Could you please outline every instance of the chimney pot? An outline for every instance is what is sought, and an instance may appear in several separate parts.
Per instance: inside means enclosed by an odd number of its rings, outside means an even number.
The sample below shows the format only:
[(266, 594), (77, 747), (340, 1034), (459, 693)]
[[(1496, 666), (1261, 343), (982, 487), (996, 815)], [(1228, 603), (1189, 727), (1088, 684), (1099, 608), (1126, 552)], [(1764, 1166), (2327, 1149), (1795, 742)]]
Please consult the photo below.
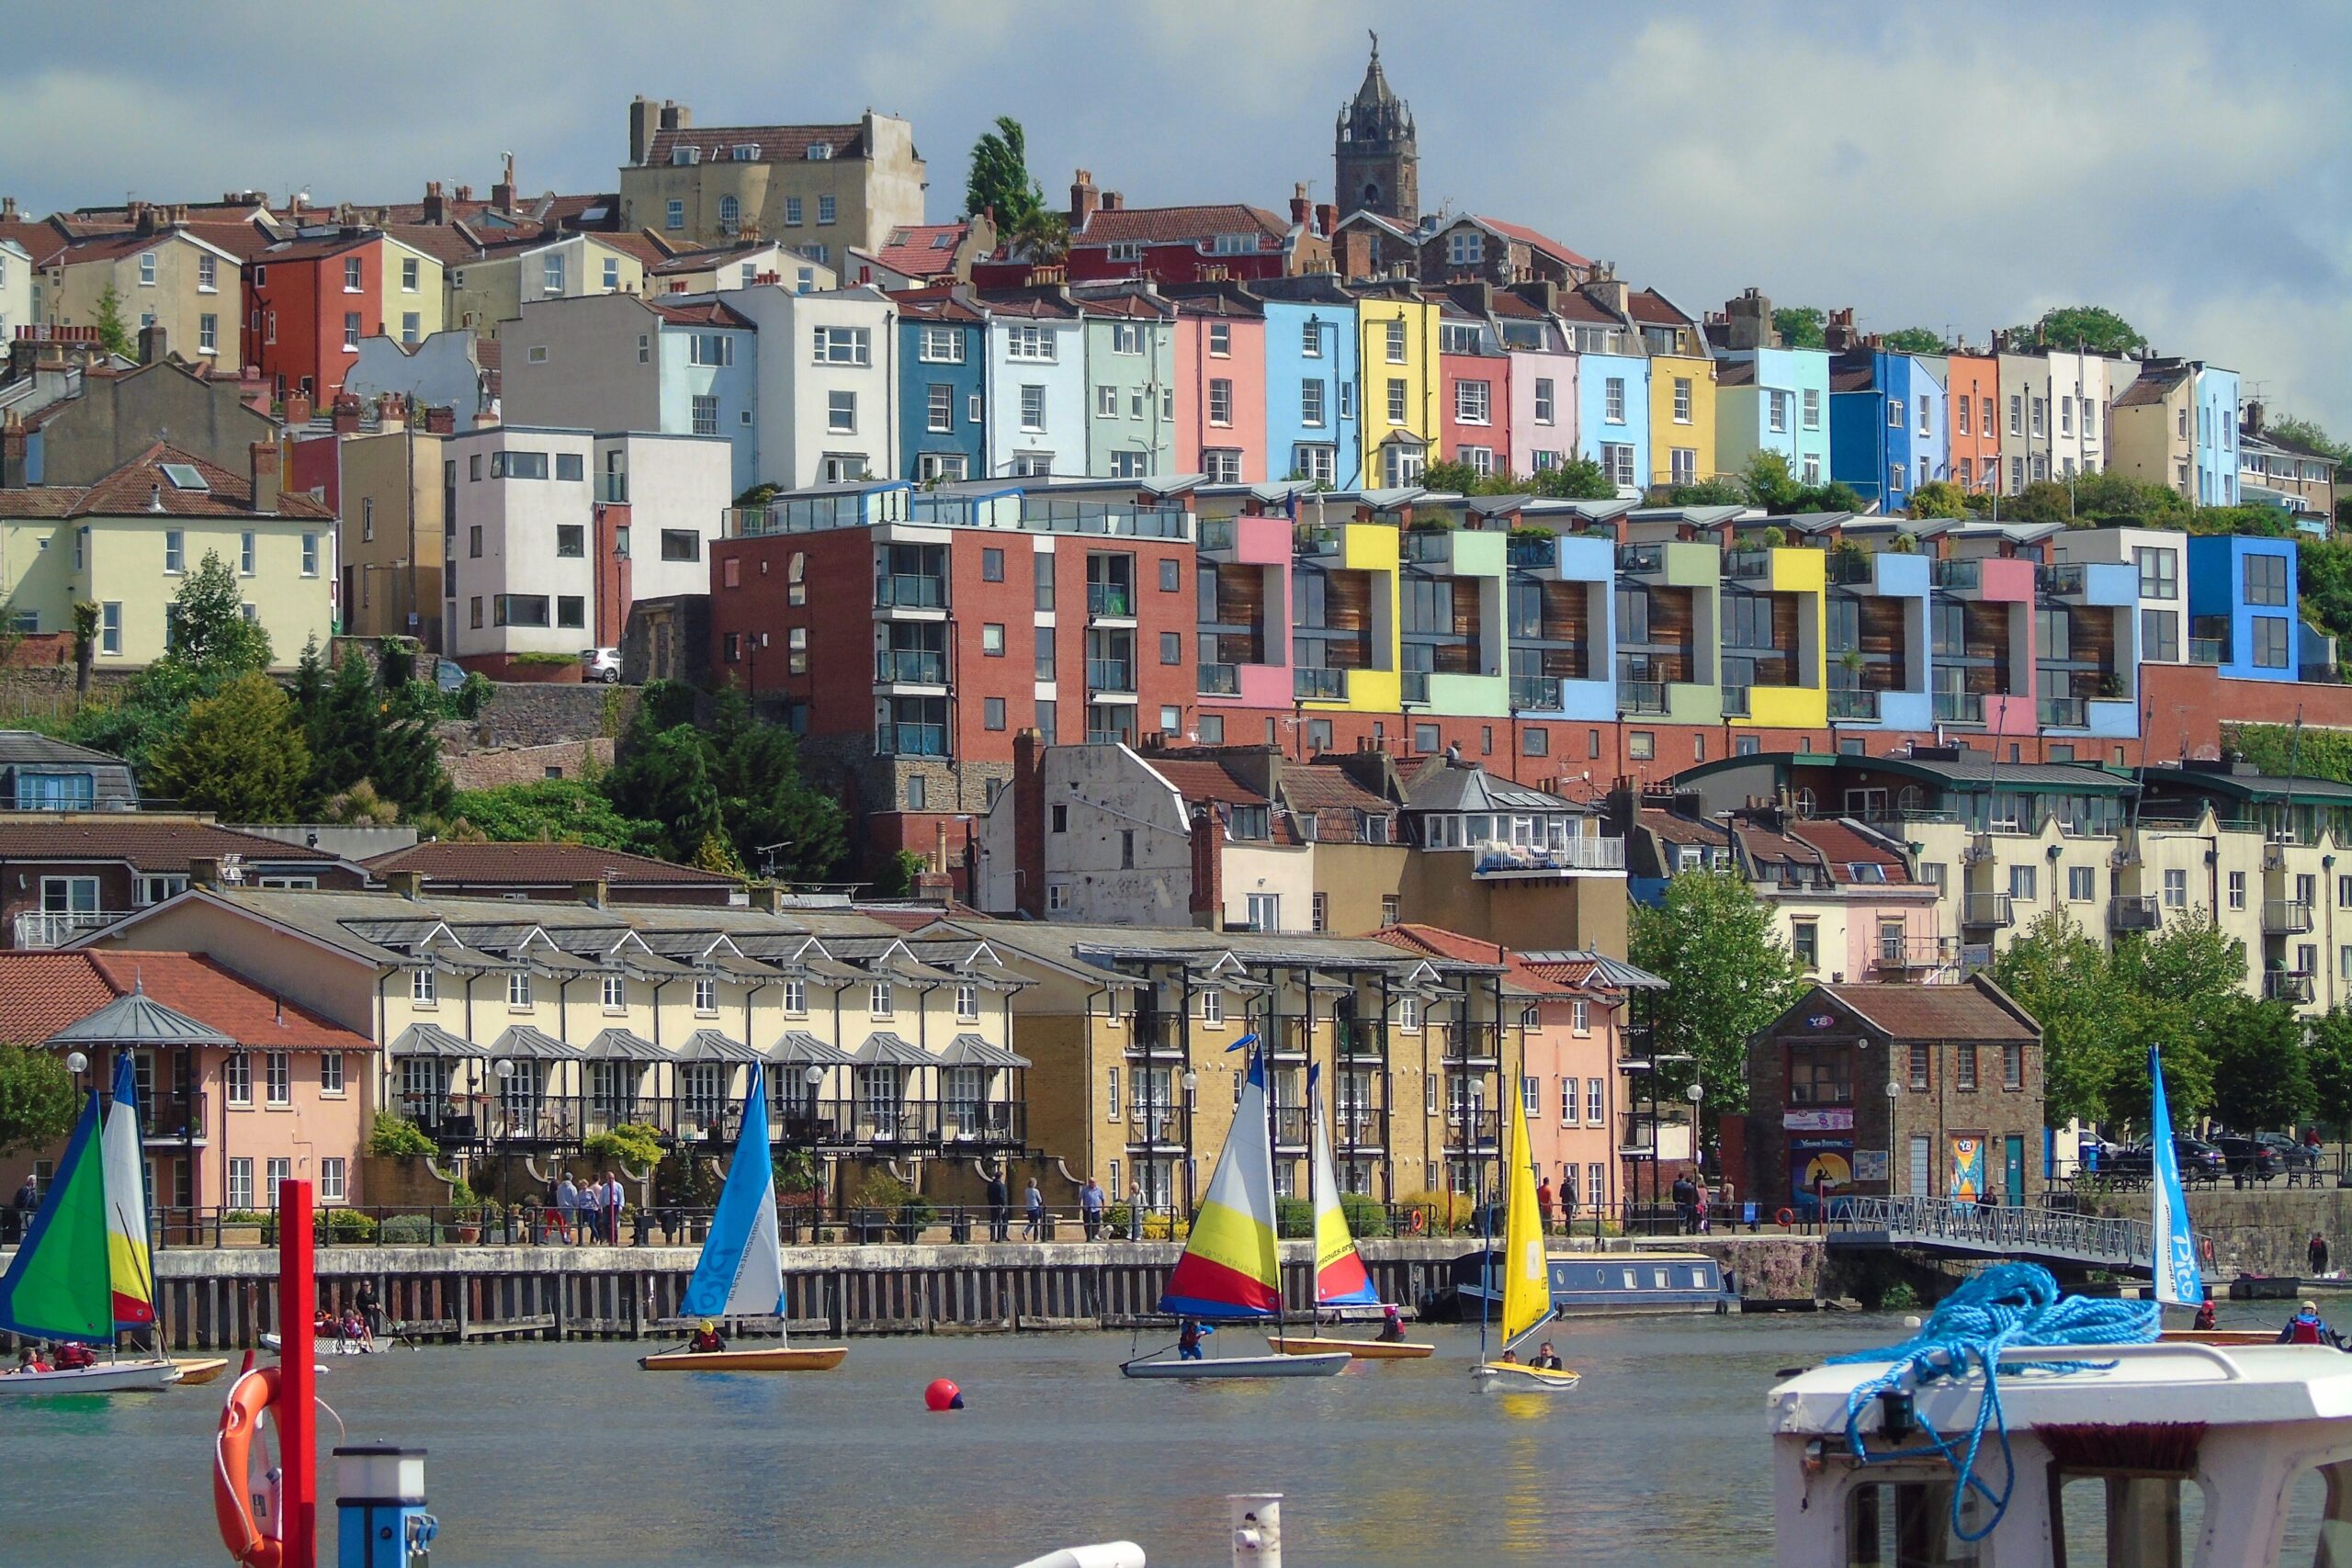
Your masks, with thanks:
[(275, 441), (254, 442), (249, 448), (253, 488), (253, 510), (257, 514), (273, 515), (277, 512), (280, 491), (280, 473), (279, 450)]
[(220, 860), (216, 857), (191, 857), (188, 863), (188, 880), (191, 886), (208, 889), (217, 889), (220, 883)]
[(605, 908), (609, 896), (609, 886), (606, 880), (599, 878), (573, 882), (572, 888), (574, 901), (597, 908)]

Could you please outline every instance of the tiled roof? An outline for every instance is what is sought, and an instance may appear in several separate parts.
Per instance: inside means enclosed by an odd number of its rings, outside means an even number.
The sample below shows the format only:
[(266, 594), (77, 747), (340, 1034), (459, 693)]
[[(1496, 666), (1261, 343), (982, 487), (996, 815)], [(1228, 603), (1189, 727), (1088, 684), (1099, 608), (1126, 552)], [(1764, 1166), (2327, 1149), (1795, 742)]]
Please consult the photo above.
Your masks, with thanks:
[(1082, 315), (1148, 320), (1165, 320), (1174, 313), (1168, 302), (1146, 298), (1140, 294), (1124, 294), (1077, 297), (1074, 301)]
[(463, 224), (390, 224), (384, 231), (393, 239), (446, 265), (462, 265), (476, 258), (484, 248)]
[(927, 297), (906, 293), (894, 296), (903, 320), (977, 323), (985, 319), (979, 311), (963, 300), (948, 294), (942, 293)]
[(2025, 1021), (1991, 983), (1978, 976), (1964, 984), (1824, 984), (1818, 987), (1894, 1040), (2034, 1043), (2041, 1031)]
[(1830, 379), (1832, 391), (1875, 391), (1875, 370), (1866, 367), (1834, 371)]
[(1851, 866), (1858, 863), (1883, 866), (1884, 883), (1909, 885), (1909, 872), (1901, 855), (1841, 822), (1820, 819), (1792, 820), (1786, 829), (1788, 836), (1817, 852), (1828, 864), (1834, 882), (1852, 883)]
[(692, 326), (713, 326), (756, 331), (756, 324), (719, 299), (707, 299), (692, 304), (674, 304), (657, 299), (644, 299), (647, 308), (671, 324)]
[(0, 239), (11, 241), (24, 250), (34, 265), (45, 266), (67, 244), (69, 236), (60, 225), (51, 220), (11, 220), (0, 222)]
[(1488, 306), (1495, 316), (1542, 321), (1546, 319), (1546, 313), (1538, 306), (1518, 294), (1507, 289), (1497, 289), (1488, 298)]
[(276, 241), (277, 236), (266, 227), (256, 221), (216, 222), (191, 222), (185, 226), (188, 233), (236, 256), (242, 261), (251, 261)]
[(1572, 267), (1590, 266), (1589, 259), (1533, 230), (1490, 217), (1480, 217), (1476, 220), (1489, 228)]
[(1717, 387), (1757, 385), (1757, 365), (1751, 360), (1719, 361), (1717, 367)]
[(1539, 996), (1567, 994), (1589, 988), (1594, 965), (1528, 964), (1501, 945), (1432, 926), (1412, 922), (1400, 922), (1373, 933), (1374, 940), (1435, 956), (1480, 964), (1503, 964), (1508, 977), (1518, 982), (1521, 988)]
[(668, 258), (673, 254), (654, 237), (645, 231), (614, 231), (595, 233), (598, 243), (632, 256), (645, 265), (651, 266)]
[(266, 247), (254, 259), (272, 265), (321, 260), (340, 255), (345, 252), (377, 243), (386, 237), (383, 231), (373, 228), (338, 227), (334, 231), (281, 241)]
[(981, 295), (981, 302), (991, 315), (1065, 320), (1075, 319), (1078, 313), (1076, 307), (1052, 291), (1030, 292), (992, 292)]
[[(145, 515), (161, 506), (158, 515), (228, 517), (253, 516), (251, 477), (234, 473), (160, 442), (88, 487), (40, 486), (0, 491), (0, 517), (47, 518)], [(329, 520), (335, 514), (323, 502), (300, 493), (281, 492), (275, 517)], [(209, 487), (201, 491), (181, 490), (162, 471), (164, 464), (193, 466)]]
[(2130, 386), (2113, 400), (2115, 407), (2158, 405), (2162, 403), (2166, 396), (2189, 379), (2193, 373), (2188, 367), (2177, 367), (2165, 369), (2143, 369)]
[(651, 267), (654, 272), (664, 275), (682, 274), (710, 270), (725, 265), (782, 249), (776, 241), (759, 240), (680, 252), (663, 258)]
[(1240, 778), (1220, 760), (1161, 757), (1149, 760), (1148, 765), (1188, 802), (1268, 807), (1271, 799)]
[(636, 854), (575, 844), (527, 842), (479, 842), (435, 840), (384, 854), (364, 863), (376, 877), (396, 871), (423, 873), (428, 886), (435, 881), (548, 885), (603, 880), (617, 887), (651, 885), (732, 885), (734, 877)]
[(720, 164), (732, 160), (734, 148), (749, 144), (758, 149), (760, 162), (804, 162), (811, 145), (826, 145), (834, 159), (865, 156), (862, 125), (855, 124), (745, 127), (692, 127), (656, 131), (644, 166), (671, 165), (677, 148), (697, 148), (703, 164)]
[(1150, 208), (1098, 209), (1071, 237), (1072, 245), (1096, 245), (1113, 243), (1178, 243), (1207, 242), (1221, 234), (1253, 233), (1277, 242), (1288, 233), (1289, 225), (1268, 210), (1238, 203)]
[(1698, 323), (1654, 288), (1628, 291), (1628, 312), (1637, 322), (1697, 328)]
[(968, 231), (968, 223), (961, 220), (951, 223), (906, 226), (891, 229), (883, 244), (869, 253), (876, 263), (911, 277), (933, 276), (951, 272), (956, 247)]
[(1621, 318), (1577, 290), (1565, 289), (1560, 292), (1556, 302), (1557, 315), (1568, 321), (1622, 327), (1623, 323)]
[(1721, 825), (1699, 820), (1673, 812), (1654, 808), (1643, 808), (1639, 813), (1640, 825), (1666, 842), (1679, 844), (1695, 844), (1720, 847), (1728, 843), (1728, 833)]
[(242, 855), (250, 861), (334, 865), (338, 858), (322, 851), (188, 819), (160, 819), (123, 812), (120, 820), (83, 818), (68, 821), (28, 814), (0, 816), (0, 862), (119, 861), (142, 872), (187, 874), (191, 859)]
[(1283, 770), (1281, 787), (1284, 798), (1294, 815), (1314, 818), (1317, 842), (1347, 843), (1364, 841), (1361, 817), (1394, 817), (1401, 807), (1362, 787), (1336, 764), (1317, 762)]
[(0, 1037), (18, 1042), (44, 1040), (137, 988), (162, 1005), (252, 1046), (365, 1052), (374, 1048), (368, 1037), (336, 1025), (201, 954), (171, 952), (72, 953), (0, 953)]

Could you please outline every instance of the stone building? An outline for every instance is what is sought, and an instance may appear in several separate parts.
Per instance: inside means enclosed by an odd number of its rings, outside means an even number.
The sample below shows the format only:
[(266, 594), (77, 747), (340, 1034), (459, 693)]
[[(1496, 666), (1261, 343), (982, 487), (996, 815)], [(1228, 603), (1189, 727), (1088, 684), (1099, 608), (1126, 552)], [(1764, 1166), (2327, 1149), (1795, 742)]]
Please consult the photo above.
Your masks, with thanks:
[(1376, 32), (1364, 78), (1352, 100), (1340, 112), (1335, 130), (1335, 199), (1341, 211), (1365, 210), (1412, 224), (1419, 220), (1418, 154), (1415, 126), (1408, 106), (1392, 91), (1381, 68)]

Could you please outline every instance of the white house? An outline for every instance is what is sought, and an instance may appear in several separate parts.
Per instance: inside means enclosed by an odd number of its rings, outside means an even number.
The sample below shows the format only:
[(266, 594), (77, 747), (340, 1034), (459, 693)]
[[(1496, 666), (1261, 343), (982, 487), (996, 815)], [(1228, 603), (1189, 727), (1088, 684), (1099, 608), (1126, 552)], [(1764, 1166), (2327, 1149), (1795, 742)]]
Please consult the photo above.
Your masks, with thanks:
[(723, 303), (754, 325), (760, 337), (755, 424), (758, 479), (790, 490), (895, 476), (899, 472), (898, 307), (887, 295), (873, 287), (807, 294), (779, 284), (757, 286), (727, 293)]
[(34, 268), (27, 250), (13, 241), (0, 238), (0, 345), (12, 339), (16, 328), (33, 321), (32, 290)]
[(1082, 323), (1079, 311), (1063, 291), (1042, 290), (1013, 297), (992, 297), (988, 302), (986, 409), (989, 477), (1043, 477), (1055, 474), (1081, 475), (1087, 471), (1087, 381)]

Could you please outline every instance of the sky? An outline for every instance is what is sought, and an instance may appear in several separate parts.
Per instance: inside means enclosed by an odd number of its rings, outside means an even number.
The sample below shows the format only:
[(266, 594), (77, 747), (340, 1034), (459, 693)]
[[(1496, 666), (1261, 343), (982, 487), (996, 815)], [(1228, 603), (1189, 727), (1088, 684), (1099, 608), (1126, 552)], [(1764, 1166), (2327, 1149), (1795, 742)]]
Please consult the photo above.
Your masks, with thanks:
[(40, 44), (0, 53), (0, 189), (34, 212), (124, 199), (196, 199), (246, 186), (364, 204), (417, 197), (430, 177), (486, 191), (511, 150), (526, 191), (615, 189), (632, 94), (682, 100), (700, 125), (846, 121), (868, 107), (910, 118), (929, 167), (931, 217), (960, 211), (971, 141), (1002, 113), (1024, 122), (1034, 173), (1057, 204), (1079, 165), (1135, 206), (1227, 199), (1283, 210), (1296, 181), (1329, 200), (1333, 118), (1362, 77), (1369, 28), (1380, 30), (1385, 69), (1419, 122), (1422, 205), (1522, 221), (1700, 311), (1756, 285), (1780, 304), (1852, 305), (1865, 331), (1922, 325), (1978, 340), (2059, 304), (2115, 308), (2165, 352), (2234, 367), (2277, 418), (2296, 413), (2352, 437), (2352, 122), (2339, 97), (2352, 58), (2352, 7), (2335, 0), (1991, 4), (1501, 4), (1495, 0), (956, 0), (956, 4), (535, 0), (364, 7), (252, 0), (61, 7), (0, 0), (0, 35)]

